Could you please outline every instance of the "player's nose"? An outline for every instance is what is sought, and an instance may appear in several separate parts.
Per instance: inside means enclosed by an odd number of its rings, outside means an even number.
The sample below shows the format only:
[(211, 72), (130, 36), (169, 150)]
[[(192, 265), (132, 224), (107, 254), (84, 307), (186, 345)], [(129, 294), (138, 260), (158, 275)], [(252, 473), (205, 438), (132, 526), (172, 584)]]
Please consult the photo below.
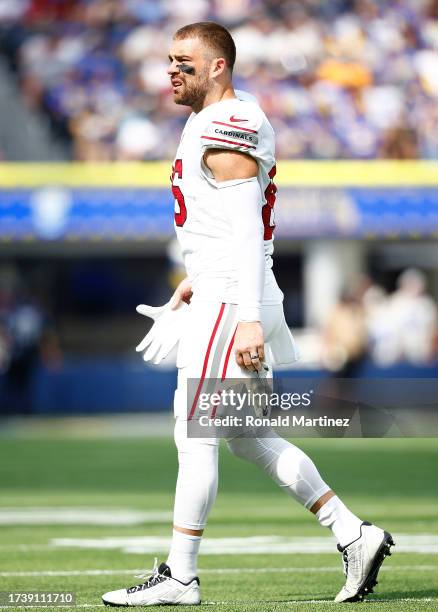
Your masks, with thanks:
[(177, 65), (176, 61), (173, 61), (169, 66), (167, 70), (167, 74), (172, 75), (179, 73), (179, 69), (177, 66)]

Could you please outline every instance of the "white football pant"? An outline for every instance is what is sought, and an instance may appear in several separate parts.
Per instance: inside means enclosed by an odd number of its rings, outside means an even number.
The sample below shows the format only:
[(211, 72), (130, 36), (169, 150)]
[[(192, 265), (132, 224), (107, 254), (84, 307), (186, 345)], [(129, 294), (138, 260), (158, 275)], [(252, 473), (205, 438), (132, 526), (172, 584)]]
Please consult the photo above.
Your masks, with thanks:
[[(251, 378), (256, 375), (237, 366), (233, 346), (234, 333), (237, 325), (237, 306), (230, 304), (192, 302), (188, 324), (179, 346), (177, 361), (178, 371), (178, 385), (175, 394), (175, 442), (178, 450), (179, 468), (175, 498), (174, 525), (193, 530), (204, 529), (217, 492), (219, 439), (215, 438), (187, 438), (187, 419), (197, 415), (198, 405), (187, 406), (187, 379), (198, 379), (201, 390), (208, 383), (208, 379)], [(331, 488), (323, 481), (311, 459), (301, 450), (272, 431), (272, 437), (257, 438), (241, 435), (227, 441), (228, 446), (234, 454), (259, 466), (283, 489), (308, 509)], [(292, 363), (298, 358), (294, 342), (285, 322), (282, 304), (262, 306), (262, 325), (264, 330), (266, 361), (271, 373), (273, 363)]]

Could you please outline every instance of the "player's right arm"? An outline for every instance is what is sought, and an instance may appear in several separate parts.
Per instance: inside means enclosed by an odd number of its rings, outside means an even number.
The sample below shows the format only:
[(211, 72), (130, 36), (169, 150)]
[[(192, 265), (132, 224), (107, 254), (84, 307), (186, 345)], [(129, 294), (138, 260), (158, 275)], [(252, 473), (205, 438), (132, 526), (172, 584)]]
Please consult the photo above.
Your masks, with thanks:
[(232, 233), (233, 255), (238, 277), (238, 292), (239, 320), (234, 341), (234, 348), (238, 365), (252, 371), (261, 368), (260, 362), (264, 360), (264, 340), (260, 317), (265, 272), (262, 209), (263, 204), (258, 179), (258, 164), (255, 158), (244, 153), (231, 150), (207, 149), (203, 158), (204, 163), (213, 175), (216, 187), (220, 190), (224, 209), (229, 219)]
[(243, 179), (249, 179), (257, 177), (258, 173), (258, 165), (255, 159), (244, 153), (233, 151), (218, 149), (208, 149), (204, 155), (203, 160), (206, 165), (212, 172), (216, 182), (222, 182), (230, 180)]

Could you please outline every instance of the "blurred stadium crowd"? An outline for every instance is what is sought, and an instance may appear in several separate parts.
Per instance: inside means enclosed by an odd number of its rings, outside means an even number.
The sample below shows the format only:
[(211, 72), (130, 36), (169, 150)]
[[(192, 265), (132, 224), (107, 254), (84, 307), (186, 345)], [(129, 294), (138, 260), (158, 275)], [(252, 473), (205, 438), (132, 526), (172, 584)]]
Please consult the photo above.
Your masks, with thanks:
[(400, 362), (406, 362), (417, 366), (431, 363), (438, 357), (438, 309), (435, 301), (427, 292), (426, 276), (418, 269), (411, 268), (403, 271), (397, 278), (395, 291), (387, 292), (381, 285), (374, 283), (367, 276), (359, 279), (354, 288), (343, 292), (339, 301), (329, 314), (321, 332), (321, 347), (320, 362), (326, 369), (335, 371), (341, 376), (348, 377), (360, 374), (360, 369), (365, 360), (370, 359), (378, 366), (386, 368)]
[(324, 159), (343, 158), (438, 158), (438, 0), (260, 0), (45, 0), (0, 0), (0, 49), (17, 75), (28, 106), (48, 113), (55, 133), (72, 144), (72, 157), (82, 160), (155, 159), (172, 158), (187, 111), (174, 105), (170, 98), (167, 69), (167, 48), (173, 31), (187, 22), (215, 19), (231, 29), (239, 51), (234, 81), (239, 89), (249, 90), (258, 97), (276, 130), (278, 158)]

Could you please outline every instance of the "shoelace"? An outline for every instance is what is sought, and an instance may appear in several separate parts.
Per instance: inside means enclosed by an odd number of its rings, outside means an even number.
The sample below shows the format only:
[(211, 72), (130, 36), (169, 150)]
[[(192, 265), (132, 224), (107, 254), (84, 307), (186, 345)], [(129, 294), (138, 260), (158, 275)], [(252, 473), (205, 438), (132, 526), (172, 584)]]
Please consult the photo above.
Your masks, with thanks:
[(165, 577), (160, 574), (158, 570), (158, 560), (156, 556), (154, 560), (154, 565), (152, 569), (152, 574), (149, 570), (144, 573), (136, 574), (135, 577), (141, 580), (146, 580), (146, 582), (134, 586), (127, 589), (128, 592), (132, 592), (135, 590), (139, 590), (143, 589), (148, 588), (157, 584), (162, 581)]
[(344, 569), (344, 573), (347, 578), (348, 574), (348, 554), (347, 549), (345, 549), (342, 554), (343, 556)]

